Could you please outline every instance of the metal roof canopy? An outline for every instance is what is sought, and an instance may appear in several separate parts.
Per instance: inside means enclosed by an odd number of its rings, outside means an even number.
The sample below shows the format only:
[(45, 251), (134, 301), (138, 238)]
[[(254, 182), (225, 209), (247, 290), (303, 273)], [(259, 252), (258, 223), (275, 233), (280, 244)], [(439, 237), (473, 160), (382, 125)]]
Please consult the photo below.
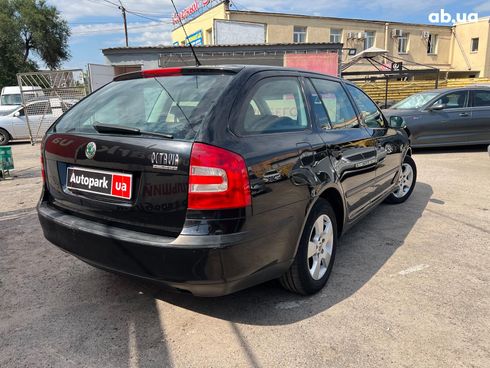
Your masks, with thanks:
[[(240, 45), (216, 45), (196, 46), (194, 47), (196, 54), (203, 65), (221, 65), (226, 64), (230, 65), (234, 64), (257, 65), (284, 66), (284, 56), (288, 54), (308, 54), (331, 53), (337, 54), (337, 75), (339, 75), (341, 62), (342, 44), (336, 43), (313, 43), (309, 44), (295, 43), (289, 44), (262, 44)], [(159, 53), (159, 66), (164, 67), (187, 66), (194, 65), (194, 61), (188, 47), (174, 47), (170, 48), (163, 48), (157, 49)]]
[[(439, 83), (439, 75), (440, 69), (391, 55), (389, 55), (387, 50), (372, 47), (361, 52), (352, 57), (350, 61), (341, 66), (341, 77), (351, 81), (370, 81), (385, 80), (386, 85), (385, 90), (385, 107), (388, 103), (389, 80), (420, 75), (435, 74), (435, 87), (437, 90)], [(346, 70), (362, 61), (367, 61), (375, 70), (348, 71)], [(423, 68), (414, 69), (410, 69), (406, 66), (405, 62), (412, 66), (414, 65)], [(394, 71), (393, 65), (398, 63), (399, 69)], [(391, 62), (391, 68), (388, 69), (387, 62)], [(357, 78), (348, 78), (350, 75)]]

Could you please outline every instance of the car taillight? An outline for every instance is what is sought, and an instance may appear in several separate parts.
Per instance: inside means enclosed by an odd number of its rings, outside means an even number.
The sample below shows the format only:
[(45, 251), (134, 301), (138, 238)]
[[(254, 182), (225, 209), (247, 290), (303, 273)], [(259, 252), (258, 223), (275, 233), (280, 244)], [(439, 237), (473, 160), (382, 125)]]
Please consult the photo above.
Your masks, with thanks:
[(251, 205), (251, 196), (247, 168), (244, 159), (238, 154), (216, 147), (200, 143), (195, 143), (192, 149), (189, 181), (188, 208), (194, 210), (213, 210), (245, 207)]
[(41, 165), (41, 170), (42, 180), (44, 184), (46, 182), (45, 169), (44, 164), (43, 149), (43, 145), (41, 145), (40, 159)]

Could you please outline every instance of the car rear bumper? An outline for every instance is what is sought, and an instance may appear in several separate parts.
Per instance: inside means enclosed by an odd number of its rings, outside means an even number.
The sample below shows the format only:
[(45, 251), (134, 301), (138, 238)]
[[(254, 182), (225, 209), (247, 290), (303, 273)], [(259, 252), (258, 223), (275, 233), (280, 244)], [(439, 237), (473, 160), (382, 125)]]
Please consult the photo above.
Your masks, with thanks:
[(38, 207), (39, 218), (45, 237), (51, 242), (63, 250), (96, 267), (157, 282), (169, 287), (189, 292), (197, 296), (216, 296), (225, 295), (280, 276), (289, 267), (290, 262), (275, 262), (263, 265), (259, 254), (255, 254), (258, 248), (256, 242), (263, 244), (263, 239), (254, 239), (247, 233), (211, 236), (180, 236), (175, 238), (137, 232), (107, 225), (68, 214), (50, 206), (45, 202), (41, 202)]

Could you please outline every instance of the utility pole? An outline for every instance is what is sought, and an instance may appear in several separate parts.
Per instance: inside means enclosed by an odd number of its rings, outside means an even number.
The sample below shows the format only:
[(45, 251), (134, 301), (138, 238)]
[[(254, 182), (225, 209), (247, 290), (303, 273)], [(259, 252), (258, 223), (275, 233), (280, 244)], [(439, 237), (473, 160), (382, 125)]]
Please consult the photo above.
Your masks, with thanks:
[(127, 21), (126, 16), (126, 10), (121, 1), (122, 0), (119, 0), (120, 5), (119, 8), (121, 10), (123, 18), (124, 26), (125, 38), (125, 42), (127, 48), (129, 46), (128, 39)]

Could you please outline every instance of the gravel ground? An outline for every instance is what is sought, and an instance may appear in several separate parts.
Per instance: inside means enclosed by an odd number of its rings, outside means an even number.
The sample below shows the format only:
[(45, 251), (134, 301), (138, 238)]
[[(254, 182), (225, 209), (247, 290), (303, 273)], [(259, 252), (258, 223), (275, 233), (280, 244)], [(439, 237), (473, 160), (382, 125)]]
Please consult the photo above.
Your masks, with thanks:
[(35, 206), (40, 192), (39, 147), (16, 143), (13, 147), (16, 167), (14, 180), (0, 181), (0, 367), (287, 367), (291, 366), (334, 367), (490, 367), (490, 160), (486, 148), (419, 151), (414, 156), (419, 168), (419, 181), (411, 199), (400, 206), (381, 205), (343, 237), (329, 285), (322, 293), (306, 298), (287, 293), (272, 282), (227, 297), (204, 299), (161, 291), (157, 287), (95, 269), (57, 249), (44, 239), (35, 212)]

